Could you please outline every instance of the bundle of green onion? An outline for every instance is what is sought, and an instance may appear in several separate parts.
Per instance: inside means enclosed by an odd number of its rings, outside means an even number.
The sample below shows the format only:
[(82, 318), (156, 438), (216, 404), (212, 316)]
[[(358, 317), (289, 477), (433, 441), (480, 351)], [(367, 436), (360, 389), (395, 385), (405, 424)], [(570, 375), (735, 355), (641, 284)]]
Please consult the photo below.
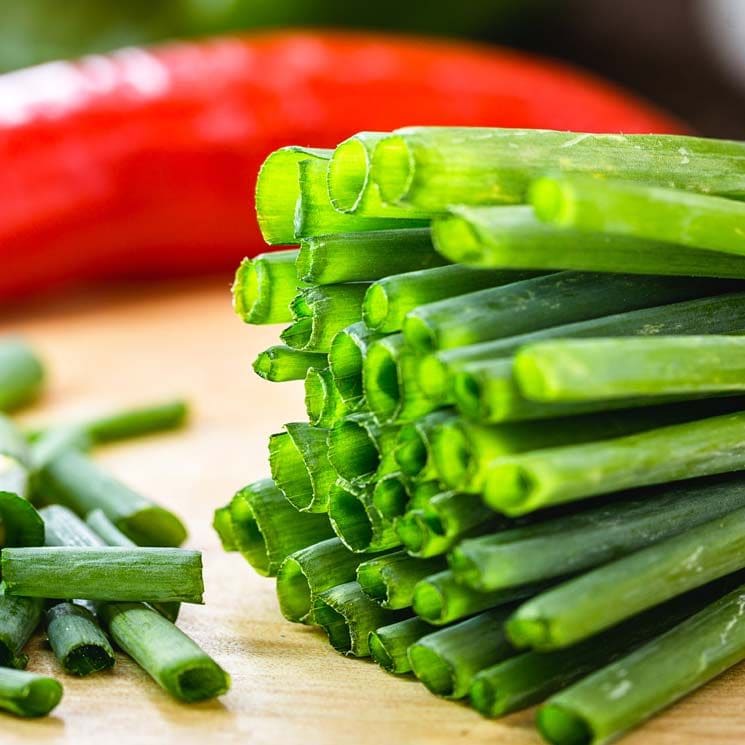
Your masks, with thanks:
[(288, 147), (271, 154), (259, 173), (256, 200), (259, 224), (269, 245), (288, 246), (242, 262), (233, 287), (234, 309), (247, 324), (287, 323), (279, 344), (259, 354), (253, 369), (269, 381), (305, 380), (307, 421), (289, 423), (269, 441), (270, 477), (246, 487), (214, 515), (225, 550), (239, 551), (262, 575), (276, 576), (280, 607), (288, 620), (323, 627), (335, 649), (351, 656), (371, 656), (391, 673), (412, 673), (437, 695), (465, 699), (487, 717), (539, 704), (537, 726), (547, 741), (561, 745), (606, 743), (745, 657), (745, 343), (745, 205), (745, 143), (673, 136), (629, 136), (498, 129), (408, 128), (392, 133), (362, 132), (331, 150)]
[[(65, 674), (80, 676), (111, 668), (116, 662), (111, 640), (146, 670), (169, 694), (182, 701), (198, 701), (225, 693), (230, 679), (217, 663), (175, 625), (181, 602), (201, 603), (203, 590), (201, 552), (178, 548), (187, 536), (180, 518), (105, 473), (87, 453), (95, 446), (182, 426), (188, 412), (184, 401), (174, 401), (26, 433), (4, 414), (0, 414), (0, 554), (0, 709), (31, 718), (48, 714), (62, 698), (62, 685), (53, 678), (24, 671), (28, 661), (22, 649), (43, 620), (51, 648)], [(31, 350), (20, 340), (0, 338), (0, 411), (8, 411), (33, 400), (41, 390), (44, 368)]]

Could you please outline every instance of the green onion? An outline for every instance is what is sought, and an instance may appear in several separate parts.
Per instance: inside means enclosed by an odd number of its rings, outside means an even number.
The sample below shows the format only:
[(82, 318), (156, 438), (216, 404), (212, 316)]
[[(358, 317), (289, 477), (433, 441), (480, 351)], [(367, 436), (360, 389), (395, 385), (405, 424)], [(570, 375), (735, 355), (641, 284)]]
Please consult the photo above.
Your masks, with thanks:
[[(378, 480), (373, 487), (372, 501), (373, 505), (383, 518), (387, 520), (392, 520), (405, 514), (407, 508), (411, 498), (410, 487), (412, 491), (416, 486), (412, 484), (400, 473), (389, 473)], [(428, 482), (419, 482), (423, 484)]]
[(0, 340), (0, 411), (11, 411), (31, 402), (39, 396), (44, 382), (44, 370), (42, 364), (37, 356), (22, 340), (10, 337), (5, 337)]
[(329, 160), (334, 151), (291, 146), (279, 149), (270, 154), (260, 168), (256, 186), (256, 211), (259, 227), (266, 242), (271, 245), (295, 243), (295, 229), (294, 225), (296, 205), (300, 197), (299, 172), (299, 163), (310, 158), (324, 162)]
[(202, 603), (203, 586), (201, 552), (174, 548), (92, 547), (50, 546), (50, 547), (3, 548), (0, 563), (7, 592), (11, 595), (62, 599), (73, 597), (94, 600), (135, 600), (159, 602), (176, 601)]
[(294, 220), (294, 239), (302, 239), (315, 236), (339, 233), (383, 230), (427, 226), (427, 220), (417, 219), (417, 215), (411, 211), (412, 219), (407, 219), (399, 209), (396, 217), (389, 216), (364, 216), (339, 212), (332, 206), (326, 185), (327, 161), (320, 159), (305, 159), (298, 163), (300, 195), (296, 205)]
[(745, 657), (745, 624), (741, 623), (745, 598), (742, 587), (713, 603), (692, 617), (631, 653), (552, 697), (538, 712), (537, 723), (542, 735), (550, 742), (559, 745), (594, 744), (607, 743), (645, 720), (659, 710), (710, 680)]
[(337, 389), (329, 368), (320, 369), (316, 368), (309, 368), (304, 381), (305, 389), (305, 404), (310, 424), (314, 426), (327, 428), (332, 427), (344, 419), (347, 414), (351, 413), (348, 406), (341, 397)]
[[(212, 526), (218, 535), (223, 550), (227, 552), (238, 552), (238, 547), (235, 538), (232, 521), (230, 504), (214, 510), (213, 517), (213, 521)], [(95, 510), (86, 517), (86, 521), (92, 529), (102, 537), (107, 543), (105, 536), (92, 520), (92, 519), (104, 514), (99, 510)], [(113, 525), (104, 515), (107, 524)], [(118, 531), (114, 525), (114, 529)]]
[(511, 337), (549, 327), (568, 324), (620, 312), (680, 301), (733, 289), (735, 285), (729, 281), (615, 274), (602, 274), (578, 272), (556, 272), (422, 306), (410, 311), (404, 323), (404, 337), (407, 344), (417, 351), (425, 353), (440, 349), (460, 347), (500, 338)]
[(63, 687), (58, 681), (50, 677), (24, 671), (10, 669), (2, 667), (0, 671), (0, 708), (21, 717), (39, 717), (47, 715), (57, 706), (63, 696)]
[(537, 523), (462, 541), (449, 555), (450, 566), (458, 580), (477, 590), (485, 592), (575, 573), (622, 556), (745, 506), (745, 481), (740, 473), (661, 487), (654, 487), (595, 508)]
[(412, 603), (415, 585), (421, 580), (445, 568), (445, 562), (439, 559), (421, 560), (412, 557), (402, 550), (370, 559), (360, 564), (357, 568), (356, 578), (363, 591), (372, 599), (379, 603), (382, 607), (392, 609), (401, 609), (409, 607)]
[(362, 301), (366, 290), (369, 285), (365, 283), (350, 283), (346, 284), (322, 286), (301, 290), (290, 305), (296, 321), (281, 334), (281, 338), (288, 346), (305, 351), (328, 352), (333, 338), (338, 332), (362, 318)]
[(436, 629), (419, 618), (414, 617), (379, 628), (369, 634), (368, 643), (371, 656), (385, 671), (395, 674), (404, 674), (411, 671), (411, 665), (407, 654), (409, 646)]
[(400, 545), (392, 520), (386, 519), (376, 508), (372, 499), (372, 484), (356, 485), (338, 481), (329, 491), (328, 515), (335, 533), (349, 549), (355, 552), (372, 552), (385, 550)]
[(745, 261), (738, 256), (689, 248), (660, 241), (651, 241), (606, 233), (578, 231), (546, 224), (537, 219), (531, 206), (502, 207), (479, 207), (455, 206), (450, 208), (450, 214), (436, 219), (432, 225), (433, 239), (439, 252), (452, 261), (485, 268), (516, 269), (555, 269), (609, 272), (621, 271), (625, 273), (733, 278), (745, 278)]
[(101, 509), (118, 528), (139, 545), (148, 546), (179, 546), (186, 539), (186, 531), (182, 523), (174, 514), (135, 492), (109, 475), (84, 454), (71, 450), (61, 452), (43, 465), (37, 476), (36, 492), (48, 501), (60, 503), (82, 516), (95, 509)]
[(290, 304), (297, 293), (298, 284), (295, 263), (298, 253), (297, 248), (256, 255), (253, 259), (244, 258), (236, 273), (232, 288), (233, 305), (235, 312), (245, 323), (258, 324), (289, 323), (292, 319)]
[[(119, 530), (106, 516), (101, 510), (95, 510), (86, 516), (86, 525), (101, 538), (105, 545), (125, 547), (133, 547), (137, 545)], [(177, 620), (180, 610), (180, 603), (176, 602), (169, 603), (150, 603), (156, 610), (173, 623)], [(51, 506), (43, 510), (46, 521), (51, 510), (66, 512), (65, 508)], [(227, 512), (227, 519), (231, 521), (229, 534), (233, 535), (232, 526), (232, 519), (229, 508), (224, 508)], [(69, 516), (77, 521), (73, 513), (67, 512)], [(53, 527), (56, 521), (54, 514), (51, 521)], [(57, 541), (52, 545), (66, 545)], [(80, 530), (78, 525), (76, 531)]]
[(390, 275), (442, 266), (448, 263), (433, 247), (429, 228), (405, 228), (357, 233), (340, 233), (303, 239), (296, 264), (297, 275), (302, 281), (316, 285), (324, 285), (351, 282), (376, 280)]
[(253, 364), (253, 369), (260, 377), (273, 382), (281, 382), (304, 379), (309, 369), (314, 367), (321, 368), (327, 366), (327, 358), (326, 353), (310, 352), (293, 349), (285, 345), (275, 345), (259, 353)]
[(328, 458), (335, 471), (344, 481), (358, 483), (369, 481), (375, 476), (379, 477), (397, 470), (394, 454), (398, 435), (398, 428), (390, 426), (380, 426), (368, 415), (360, 413), (351, 416), (341, 424), (328, 432)]
[(114, 652), (108, 640), (91, 612), (81, 605), (68, 602), (63, 602), (49, 608), (46, 613), (48, 639), (54, 653), (64, 671), (70, 674), (82, 676), (110, 668), (115, 664)]
[(290, 423), (285, 425), (286, 432), (272, 435), (269, 444), (269, 459), (272, 476), (277, 486), (296, 509), (311, 512), (325, 512), (327, 508), (329, 489), (336, 479), (336, 475), (329, 461), (327, 445), (328, 430), (311, 426), (306, 423)]
[(331, 538), (302, 549), (288, 556), (283, 562), (277, 575), (277, 595), (281, 612), (286, 619), (293, 622), (314, 623), (313, 606), (316, 599), (320, 594), (336, 586), (354, 580), (357, 567), (363, 559), (359, 554), (352, 553), (338, 538)]
[(450, 627), (436, 631), (419, 639), (409, 647), (408, 654), (414, 674), (433, 694), (457, 700), (467, 695), (474, 676), (481, 670), (514, 655), (515, 651), (505, 636), (503, 625), (509, 611), (505, 608), (486, 612)]
[(29, 474), (31, 462), (31, 457), (26, 440), (20, 430), (10, 418), (0, 414), (0, 493), (16, 495), (20, 498), (27, 496), (29, 488)]
[(545, 584), (533, 584), (486, 593), (481, 593), (457, 582), (452, 571), (445, 570), (420, 581), (415, 588), (413, 598), (413, 609), (418, 616), (435, 625), (443, 625), (488, 609), (514, 602), (519, 599), (535, 595)]
[(508, 632), (516, 644), (542, 650), (565, 647), (613, 625), (637, 613), (744, 567), (745, 559), (742, 522), (745, 517), (745, 508), (740, 508), (599, 567), (538, 595), (520, 606), (507, 623)]
[(719, 336), (680, 336), (672, 337), (596, 339), (592, 340), (561, 340), (541, 343), (523, 348), (515, 357), (514, 372), (522, 392), (532, 400), (551, 402), (567, 402), (664, 395), (712, 393), (744, 390), (745, 340), (737, 337)]
[(491, 532), (505, 527), (506, 520), (484, 505), (480, 495), (447, 491), (434, 494), (426, 503), (411, 509), (398, 519), (395, 524), (397, 534), (407, 551), (413, 556), (424, 558), (443, 554), (465, 537)]
[(380, 627), (403, 619), (409, 614), (405, 611), (393, 611), (384, 609), (365, 594), (356, 581), (350, 581), (330, 589), (318, 596), (315, 602), (313, 611), (315, 623), (321, 626), (327, 634), (332, 647), (337, 651), (349, 656), (360, 657), (371, 656), (368, 640), (370, 633)]
[(271, 479), (264, 479), (246, 486), (236, 494), (230, 504), (230, 511), (232, 522), (232, 535), (237, 548), (255, 571), (264, 576), (275, 576), (281, 564), (287, 556), (301, 549), (333, 536), (333, 531), (326, 515), (322, 513), (300, 512), (289, 502)]
[(230, 676), (193, 641), (169, 621), (153, 610), (144, 605), (136, 603), (110, 603), (102, 606), (100, 613), (114, 641), (146, 671), (160, 686), (177, 699), (187, 702), (203, 701), (225, 693), (230, 688)]
[(597, 134), (535, 130), (447, 127), (407, 127), (384, 139), (376, 147), (372, 158), (371, 179), (378, 187), (384, 201), (392, 204), (403, 203), (434, 213), (444, 212), (453, 204), (484, 205), (524, 203), (530, 181), (552, 171), (622, 178), (737, 198), (745, 196), (745, 179), (742, 174), (741, 161), (745, 154), (745, 146), (740, 142), (680, 136)]
[(403, 329), (405, 316), (418, 306), (480, 290), (505, 285), (522, 280), (534, 273), (474, 269), (458, 265), (451, 265), (387, 276), (371, 284), (365, 296), (362, 308), (362, 318), (368, 327), (380, 333), (388, 333)]
[(740, 228), (745, 215), (745, 205), (728, 198), (692, 193), (648, 184), (565, 176), (558, 178), (543, 178), (534, 183), (530, 191), (530, 200), (539, 218), (558, 226), (593, 231), (598, 231), (676, 244), (688, 247), (741, 255), (745, 252), (745, 239)]
[(415, 421), (404, 424), (399, 431), (395, 458), (403, 474), (413, 479), (423, 481), (435, 479), (439, 476), (434, 460), (432, 449), (432, 442), (434, 434), (438, 428), (457, 418), (452, 410), (439, 410), (430, 413)]
[(8, 594), (4, 582), (0, 587), (0, 673), (6, 666), (21, 669), (26, 667), (28, 659), (22, 650), (29, 639), (38, 626), (42, 615), (44, 602), (42, 598), (22, 597), (15, 597)]
[(344, 329), (337, 334), (332, 341), (328, 356), (328, 363), (341, 398), (353, 408), (360, 408), (364, 403), (363, 376), (363, 362), (370, 344), (383, 336), (369, 330), (364, 323), (358, 322)]
[(520, 515), (540, 509), (633, 487), (649, 485), (745, 469), (745, 453), (742, 435), (745, 413), (741, 412), (680, 423), (601, 441), (569, 445), (497, 458), (489, 467), (483, 490), (484, 499), (488, 505), (510, 516)]

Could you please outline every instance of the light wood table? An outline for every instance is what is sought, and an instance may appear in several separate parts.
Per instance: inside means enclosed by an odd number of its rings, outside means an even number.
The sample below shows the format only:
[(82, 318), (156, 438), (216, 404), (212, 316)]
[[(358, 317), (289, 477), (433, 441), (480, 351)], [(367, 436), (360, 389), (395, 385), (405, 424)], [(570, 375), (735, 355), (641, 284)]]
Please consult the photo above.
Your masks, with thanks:
[[(495, 722), (485, 721), (465, 706), (436, 699), (415, 681), (391, 677), (369, 662), (346, 659), (333, 652), (318, 631), (285, 623), (278, 612), (273, 581), (257, 576), (238, 554), (223, 554), (211, 527), (213, 509), (227, 502), (236, 488), (267, 474), (266, 449), (268, 435), (286, 422), (304, 418), (301, 385), (266, 383), (255, 376), (249, 366), (258, 351), (276, 341), (277, 328), (245, 327), (231, 313), (227, 279), (199, 283), (135, 287), (45, 303), (2, 318), (0, 333), (21, 332), (43, 353), (50, 371), (49, 390), (43, 402), (25, 417), (29, 422), (64, 421), (126, 405), (183, 394), (193, 402), (194, 417), (188, 430), (113, 447), (99, 453), (100, 460), (125, 482), (178, 512), (190, 526), (189, 546), (205, 550), (206, 606), (184, 607), (179, 623), (232, 674), (233, 687), (220, 701), (188, 706), (175, 703), (126, 657), (120, 656), (113, 672), (80, 679), (61, 675), (41, 636), (31, 643), (29, 669), (60, 675), (66, 694), (53, 716), (36, 722), (0, 716), (0, 744), (41, 743), (87, 743), (293, 745), (537, 744), (530, 711)], [(718, 679), (627, 738), (628, 745), (709, 745), (745, 742), (745, 670), (741, 666)]]

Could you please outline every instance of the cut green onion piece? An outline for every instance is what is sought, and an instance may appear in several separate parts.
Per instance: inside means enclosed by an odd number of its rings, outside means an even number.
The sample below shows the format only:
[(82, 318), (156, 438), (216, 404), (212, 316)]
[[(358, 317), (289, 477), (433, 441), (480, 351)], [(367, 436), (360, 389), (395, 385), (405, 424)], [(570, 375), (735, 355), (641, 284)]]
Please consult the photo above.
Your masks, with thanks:
[(397, 534), (410, 555), (422, 558), (442, 555), (466, 536), (479, 535), (506, 527), (507, 521), (485, 505), (478, 494), (459, 493), (451, 491), (436, 493), (424, 504), (412, 508), (396, 521), (395, 525)]
[(362, 308), (362, 318), (368, 327), (380, 333), (400, 331), (403, 327), (406, 314), (422, 305), (480, 290), (519, 281), (535, 274), (527, 272), (498, 271), (474, 269), (458, 265), (450, 265), (388, 276), (371, 284), (365, 296)]
[(435, 631), (434, 627), (418, 618), (414, 617), (378, 628), (370, 633), (368, 641), (369, 648), (372, 658), (386, 671), (395, 674), (404, 674), (411, 671), (411, 665), (408, 658), (408, 648), (422, 637)]
[(277, 486), (297, 510), (313, 512), (325, 512), (327, 508), (329, 489), (336, 479), (336, 475), (329, 461), (327, 444), (328, 430), (311, 426), (306, 423), (290, 423), (285, 425), (286, 432), (272, 435), (269, 444), (269, 459), (272, 476)]
[(515, 650), (508, 641), (503, 630), (503, 624), (508, 612), (505, 608), (486, 612), (475, 617), (425, 636), (410, 646), (408, 654), (414, 674), (434, 694), (453, 699), (463, 698), (467, 695), (474, 676), (481, 670), (514, 655)]
[(0, 492), (16, 495), (20, 498), (27, 497), (29, 488), (29, 474), (32, 458), (24, 435), (10, 418), (0, 414)]
[(382, 140), (374, 149), (371, 176), (384, 201), (395, 204), (401, 202), (433, 213), (444, 212), (453, 204), (479, 205), (524, 203), (530, 181), (550, 171), (616, 177), (737, 198), (745, 196), (745, 182), (740, 165), (745, 153), (745, 145), (740, 142), (680, 136), (597, 134), (553, 131), (465, 127), (407, 127)]
[(326, 428), (332, 427), (344, 419), (350, 412), (348, 405), (343, 401), (337, 389), (329, 368), (320, 369), (316, 368), (309, 368), (304, 381), (305, 389), (305, 405), (309, 420), (311, 425)]
[(83, 606), (68, 602), (63, 602), (51, 607), (46, 611), (47, 631), (49, 642), (57, 659), (66, 673), (81, 676), (110, 668), (115, 664), (114, 652), (106, 636), (99, 626), (93, 614)]
[(370, 656), (368, 638), (371, 632), (380, 627), (403, 619), (409, 615), (406, 611), (392, 611), (384, 609), (365, 595), (356, 580), (328, 589), (316, 599), (313, 612), (315, 623), (321, 626), (327, 634), (332, 647), (337, 651), (349, 656), (360, 657)]
[(12, 411), (35, 400), (40, 394), (44, 380), (44, 370), (40, 360), (25, 342), (19, 339), (10, 337), (5, 337), (0, 340), (0, 411)]
[(0, 709), (10, 712), (21, 717), (40, 717), (49, 714), (59, 703), (63, 694), (63, 687), (56, 679), (25, 671), (9, 669), (2, 667), (0, 671)]
[(6, 666), (21, 669), (26, 667), (28, 659), (23, 652), (23, 648), (39, 624), (43, 611), (44, 602), (43, 598), (21, 597), (15, 597), (7, 594), (4, 582), (0, 587), (0, 673)]
[(404, 339), (415, 350), (424, 354), (439, 349), (461, 347), (500, 338), (510, 337), (538, 330), (646, 307), (676, 302), (735, 289), (735, 283), (726, 280), (573, 272), (558, 272), (487, 289), (416, 308), (409, 313), (404, 323)]
[(297, 275), (302, 281), (317, 285), (325, 285), (349, 282), (376, 280), (387, 276), (442, 266), (449, 262), (433, 249), (429, 228), (406, 228), (355, 233), (340, 233), (303, 239), (296, 264)]
[(344, 329), (337, 334), (332, 341), (328, 356), (328, 363), (338, 390), (343, 400), (347, 402), (351, 407), (358, 408), (364, 404), (363, 375), (363, 362), (370, 344), (383, 336), (369, 330), (364, 323), (358, 322)]
[[(563, 446), (498, 458), (490, 465), (484, 484), (484, 500), (493, 508), (511, 516), (521, 515), (540, 509), (625, 489), (745, 469), (745, 450), (742, 434), (745, 423), (745, 413), (741, 412), (664, 426), (611, 439)], [(672, 413), (687, 411), (682, 408), (669, 407)], [(647, 427), (652, 425), (650, 418), (645, 416)]]
[(576, 573), (581, 570), (602, 564), (745, 506), (745, 480), (741, 474), (728, 474), (703, 480), (652, 488), (586, 511), (463, 541), (449, 554), (450, 566), (458, 580), (477, 590), (485, 592)]
[(282, 564), (277, 575), (277, 594), (281, 612), (286, 619), (293, 622), (313, 623), (313, 605), (318, 595), (338, 585), (353, 581), (356, 575), (356, 570), (363, 558), (358, 554), (353, 553), (337, 538), (331, 538), (299, 550), (286, 558)]
[(282, 148), (271, 153), (261, 166), (257, 179), (255, 204), (258, 223), (262, 234), (266, 242), (271, 245), (290, 244), (295, 243), (294, 223), (296, 206), (300, 196), (299, 174), (298, 170), (300, 162), (309, 159), (317, 159), (324, 162), (329, 160), (334, 151), (291, 146)]
[(488, 609), (514, 602), (519, 599), (534, 595), (545, 587), (545, 583), (528, 585), (487, 593), (481, 593), (457, 582), (452, 571), (446, 570), (433, 575), (419, 582), (415, 587), (413, 599), (413, 609), (418, 616), (435, 625), (443, 625)]
[(100, 613), (114, 641), (144, 669), (154, 680), (170, 694), (181, 701), (192, 702), (209, 699), (224, 694), (230, 688), (230, 676), (193, 641), (169, 621), (148, 607), (137, 603), (110, 603), (102, 606)]
[(289, 305), (297, 294), (298, 284), (295, 263), (298, 253), (298, 249), (288, 249), (260, 254), (252, 259), (244, 258), (237, 270), (232, 287), (232, 294), (234, 311), (245, 323), (260, 324), (289, 323), (293, 317)]
[(361, 563), (357, 568), (356, 578), (364, 592), (383, 607), (391, 609), (402, 609), (411, 606), (415, 587), (418, 582), (428, 576), (445, 569), (445, 562), (439, 559), (421, 560), (412, 557), (402, 550), (397, 552), (374, 558)]
[[(230, 505), (215, 509), (212, 526), (218, 535), (223, 550), (227, 552), (238, 552), (238, 547), (234, 535)], [(117, 532), (119, 532), (100, 510), (95, 510), (86, 517), (86, 523), (108, 543), (104, 535), (94, 521), (99, 515), (103, 516), (107, 524), (112, 525)]]
[(288, 346), (305, 351), (328, 352), (333, 338), (338, 332), (362, 318), (362, 300), (369, 285), (365, 283), (349, 283), (347, 284), (322, 286), (303, 290), (293, 300), (291, 306), (296, 322), (281, 334), (281, 338)]
[(44, 464), (37, 476), (36, 492), (46, 500), (62, 504), (82, 516), (97, 508), (102, 510), (118, 528), (139, 545), (148, 546), (179, 546), (186, 539), (186, 530), (176, 515), (135, 492), (109, 475), (84, 454), (69, 450), (61, 452)]
[(514, 372), (521, 391), (532, 400), (551, 402), (567, 402), (664, 395), (712, 393), (743, 390), (745, 386), (745, 339), (726, 336), (694, 336), (660, 337), (650, 338), (614, 338), (587, 340), (562, 340), (543, 342), (523, 348), (515, 357)]
[(427, 225), (427, 221), (423, 219), (416, 219), (416, 213), (410, 212), (412, 219), (406, 219), (399, 209), (397, 217), (385, 216), (376, 217), (342, 213), (335, 210), (330, 201), (326, 183), (328, 164), (325, 160), (307, 159), (298, 162), (300, 195), (295, 208), (294, 229), (294, 239), (302, 239), (315, 236), (338, 233), (372, 231), (413, 227), (423, 227)]
[(329, 431), (328, 442), (328, 457), (337, 474), (346, 482), (360, 483), (370, 481), (373, 476), (381, 477), (396, 470), (398, 466), (395, 462), (394, 453), (398, 435), (398, 428), (390, 426), (380, 426), (368, 415), (359, 413), (350, 417), (340, 425)]
[(329, 491), (328, 516), (336, 534), (352, 552), (372, 552), (385, 550), (400, 545), (392, 520), (384, 518), (372, 503), (372, 485), (354, 485), (338, 481)]
[(432, 439), (437, 428), (456, 418), (452, 410), (441, 410), (430, 413), (415, 421), (403, 425), (399, 431), (395, 458), (403, 474), (413, 479), (425, 481), (435, 479), (438, 475), (432, 451)]
[(203, 591), (201, 552), (175, 548), (87, 547), (53, 546), (43, 547), (5, 548), (2, 552), (0, 563), (7, 593), (18, 596), (64, 599), (72, 597), (94, 600), (135, 600), (159, 602), (179, 601), (201, 603)]
[(741, 508), (606, 564), (538, 595), (520, 606), (507, 623), (508, 633), (518, 646), (529, 646), (540, 650), (561, 648), (579, 641), (657, 604), (745, 567), (744, 539), (742, 533), (745, 508)]
[(385, 520), (392, 520), (405, 514), (408, 505), (411, 498), (408, 482), (401, 473), (389, 473), (378, 480), (373, 487), (372, 502), (374, 507)]
[(708, 606), (692, 617), (628, 655), (552, 697), (538, 712), (537, 723), (542, 735), (554, 745), (599, 744), (609, 742), (642, 722), (659, 710), (710, 680), (745, 657), (745, 625), (741, 622), (745, 591), (741, 587)]
[(259, 354), (253, 364), (253, 368), (257, 375), (272, 382), (281, 382), (304, 379), (309, 369), (314, 367), (321, 368), (327, 366), (327, 357), (325, 353), (309, 352), (294, 349), (284, 345), (276, 345), (270, 347)]
[(264, 479), (246, 486), (235, 495), (230, 505), (232, 531), (237, 548), (252, 567), (260, 574), (266, 576), (275, 576), (281, 564), (287, 556), (298, 550), (333, 536), (333, 531), (326, 515), (322, 513), (300, 512), (289, 502), (271, 479)]
[(671, 243), (694, 248), (740, 255), (745, 254), (745, 238), (742, 234), (741, 226), (745, 215), (745, 205), (728, 198), (694, 193), (658, 186), (622, 181), (567, 176), (558, 178), (542, 178), (533, 184), (530, 191), (530, 200), (539, 218), (559, 226), (582, 230), (602, 232)]

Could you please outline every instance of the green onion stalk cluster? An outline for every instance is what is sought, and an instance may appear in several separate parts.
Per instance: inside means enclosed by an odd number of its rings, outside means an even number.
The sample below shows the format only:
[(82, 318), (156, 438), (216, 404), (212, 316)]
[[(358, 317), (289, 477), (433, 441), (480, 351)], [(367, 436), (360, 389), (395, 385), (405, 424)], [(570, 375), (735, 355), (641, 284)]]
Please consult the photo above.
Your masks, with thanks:
[[(561, 745), (608, 743), (745, 657), (745, 346), (738, 336), (745, 334), (745, 143), (678, 136), (597, 134), (504, 129), (414, 127), (387, 133), (361, 132), (330, 150), (289, 146), (270, 154), (257, 177), (257, 222), (271, 250), (239, 265), (233, 287), (234, 311), (248, 324), (284, 324), (277, 344), (257, 355), (255, 373), (272, 382), (303, 381), (307, 414), (269, 437), (269, 475), (244, 487), (215, 514), (214, 525), (226, 550), (239, 552), (259, 573), (275, 578), (280, 610), (289, 621), (322, 628), (335, 650), (354, 657), (371, 657), (390, 673), (414, 675), (437, 696), (467, 701), (484, 716), (495, 717), (538, 704), (536, 726), (547, 741)], [(31, 566), (22, 550), (7, 557), (11, 580), (26, 588)]]

